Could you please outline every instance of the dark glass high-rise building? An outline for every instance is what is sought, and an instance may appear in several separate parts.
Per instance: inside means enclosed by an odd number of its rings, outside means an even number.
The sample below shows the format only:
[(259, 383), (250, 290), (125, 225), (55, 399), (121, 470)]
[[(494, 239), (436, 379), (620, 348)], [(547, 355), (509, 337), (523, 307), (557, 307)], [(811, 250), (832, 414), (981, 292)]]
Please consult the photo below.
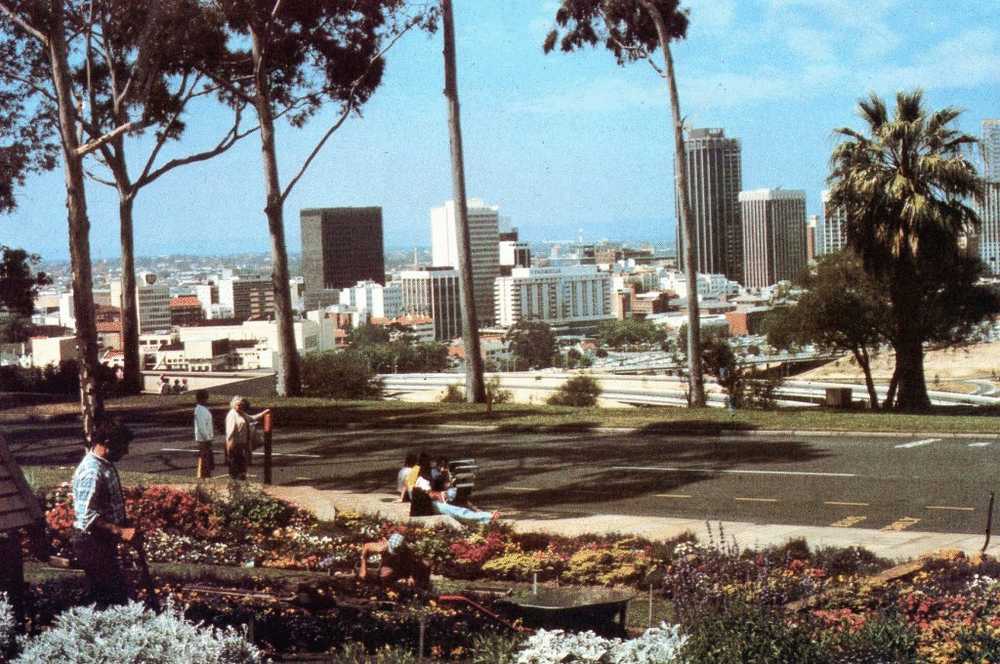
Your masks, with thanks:
[(310, 208), (300, 210), (302, 245), (302, 271), (304, 278), (306, 306), (309, 307), (335, 300), (334, 291), (353, 286), (358, 282), (368, 280), (385, 285), (382, 216), (382, 209), (378, 207), (342, 207), (338, 208)]
[[(738, 196), (742, 187), (741, 164), (741, 148), (739, 140), (726, 137), (723, 129), (691, 129), (685, 140), (685, 148), (689, 197), (696, 233), (697, 273), (723, 274), (729, 279), (743, 283), (743, 237)], [(679, 210), (680, 198), (676, 195), (678, 265), (683, 269), (684, 248)]]

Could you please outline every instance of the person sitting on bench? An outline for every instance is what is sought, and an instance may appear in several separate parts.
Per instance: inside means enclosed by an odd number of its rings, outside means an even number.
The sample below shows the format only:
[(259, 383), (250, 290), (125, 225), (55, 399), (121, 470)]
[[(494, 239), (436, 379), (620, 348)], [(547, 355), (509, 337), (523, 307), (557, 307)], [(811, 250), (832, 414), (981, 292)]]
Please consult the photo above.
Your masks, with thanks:
[(398, 471), (396, 489), (399, 496), (398, 502), (407, 502), (410, 500), (409, 491), (407, 484), (407, 480), (413, 469), (418, 463), (418, 456), (415, 452), (410, 452), (406, 455), (403, 467)]
[(415, 589), (426, 590), (430, 589), (430, 567), (413, 552), (406, 542), (404, 535), (400, 533), (394, 533), (386, 539), (365, 543), (362, 548), (359, 576), (362, 580), (367, 580), (367, 560), (370, 555), (381, 554), (381, 562), (378, 571), (378, 580), (385, 586), (397, 586), (401, 583), (411, 583)]
[[(412, 491), (412, 499), (414, 507), (428, 501), (434, 513), (450, 516), (461, 523), (482, 525), (498, 519), (500, 515), (498, 511), (490, 512), (476, 510), (447, 503), (447, 485), (440, 479), (432, 485), (430, 477), (431, 471), (422, 469)], [(411, 509), (411, 516), (414, 515)]]

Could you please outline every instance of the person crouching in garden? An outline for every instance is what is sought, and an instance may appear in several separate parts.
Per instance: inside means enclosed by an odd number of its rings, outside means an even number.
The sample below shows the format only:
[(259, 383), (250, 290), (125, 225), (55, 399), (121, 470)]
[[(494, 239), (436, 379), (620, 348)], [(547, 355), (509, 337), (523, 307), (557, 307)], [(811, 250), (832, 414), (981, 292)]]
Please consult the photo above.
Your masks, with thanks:
[(395, 533), (387, 538), (376, 542), (367, 542), (362, 546), (359, 576), (362, 581), (367, 580), (367, 565), (368, 557), (375, 554), (381, 554), (381, 562), (378, 572), (378, 579), (385, 586), (396, 586), (404, 582), (410, 582), (415, 589), (426, 590), (430, 588), (430, 567), (414, 553), (407, 543), (403, 534)]
[(241, 480), (245, 480), (247, 476), (247, 468), (250, 463), (250, 457), (253, 445), (253, 429), (255, 422), (271, 411), (265, 410), (255, 415), (249, 415), (247, 411), (249, 403), (244, 397), (234, 396), (229, 404), (231, 408), (227, 415), (225, 423), (226, 430), (225, 449), (230, 478)]
[(128, 429), (108, 418), (97, 420), (92, 437), (92, 445), (74, 472), (72, 486), (75, 513), (73, 547), (78, 563), (84, 571), (89, 582), (91, 598), (100, 610), (112, 604), (126, 604), (128, 597), (126, 580), (118, 553), (118, 543), (141, 544), (141, 531), (127, 525), (124, 498), (120, 480), (115, 464), (128, 453), (132, 435)]

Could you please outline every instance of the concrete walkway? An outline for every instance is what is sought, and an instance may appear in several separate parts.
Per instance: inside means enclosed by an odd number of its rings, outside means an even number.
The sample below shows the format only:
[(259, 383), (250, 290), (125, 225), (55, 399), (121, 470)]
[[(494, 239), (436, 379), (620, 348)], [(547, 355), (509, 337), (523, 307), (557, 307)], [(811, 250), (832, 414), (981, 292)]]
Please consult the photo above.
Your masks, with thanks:
[[(942, 549), (958, 549), (968, 554), (980, 551), (985, 539), (983, 535), (874, 530), (870, 529), (802, 526), (723, 521), (711, 523), (711, 534), (706, 521), (674, 518), (597, 514), (581, 517), (560, 517), (555, 514), (542, 515), (525, 512), (503, 516), (519, 532), (543, 532), (565, 536), (615, 533), (640, 536), (653, 540), (668, 539), (691, 531), (703, 542), (720, 540), (720, 527), (727, 545), (735, 541), (740, 548), (753, 548), (784, 544), (791, 539), (803, 538), (813, 548), (828, 546), (844, 547), (861, 546), (879, 556), (902, 562)], [(316, 489), (308, 486), (273, 486), (264, 488), (269, 494), (309, 510), (322, 519), (332, 520), (337, 512), (346, 511), (379, 514), (389, 519), (404, 522), (410, 521), (408, 504), (397, 503), (392, 495)], [(421, 517), (415, 521), (425, 524), (439, 522), (459, 527), (457, 523), (447, 517)], [(1000, 556), (1000, 533), (987, 550), (994, 557)]]

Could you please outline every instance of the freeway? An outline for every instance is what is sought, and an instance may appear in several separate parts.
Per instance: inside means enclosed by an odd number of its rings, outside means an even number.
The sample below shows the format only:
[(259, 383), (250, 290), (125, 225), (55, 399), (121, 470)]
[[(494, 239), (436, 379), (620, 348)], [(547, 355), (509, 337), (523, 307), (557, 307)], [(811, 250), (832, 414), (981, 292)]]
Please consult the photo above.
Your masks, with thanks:
[[(640, 515), (779, 524), (977, 534), (984, 529), (989, 493), (1000, 485), (995, 473), (1000, 457), (1000, 439), (836, 437), (776, 436), (687, 437), (658, 433), (517, 433), (450, 428), (446, 429), (363, 430), (307, 429), (280, 431), (275, 434), (275, 483), (364, 492), (391, 492), (397, 468), (407, 450), (427, 450), (454, 458), (475, 456), (480, 467), (474, 499), (478, 505), (537, 518), (606, 514)], [(172, 474), (182, 481), (194, 476), (195, 455), (189, 428), (156, 426), (132, 422), (137, 435), (132, 452), (120, 465), (125, 470)], [(81, 456), (75, 424), (13, 425), (3, 430), (17, 458), (27, 467), (38, 464), (72, 467)], [(260, 473), (259, 461), (250, 472)]]

